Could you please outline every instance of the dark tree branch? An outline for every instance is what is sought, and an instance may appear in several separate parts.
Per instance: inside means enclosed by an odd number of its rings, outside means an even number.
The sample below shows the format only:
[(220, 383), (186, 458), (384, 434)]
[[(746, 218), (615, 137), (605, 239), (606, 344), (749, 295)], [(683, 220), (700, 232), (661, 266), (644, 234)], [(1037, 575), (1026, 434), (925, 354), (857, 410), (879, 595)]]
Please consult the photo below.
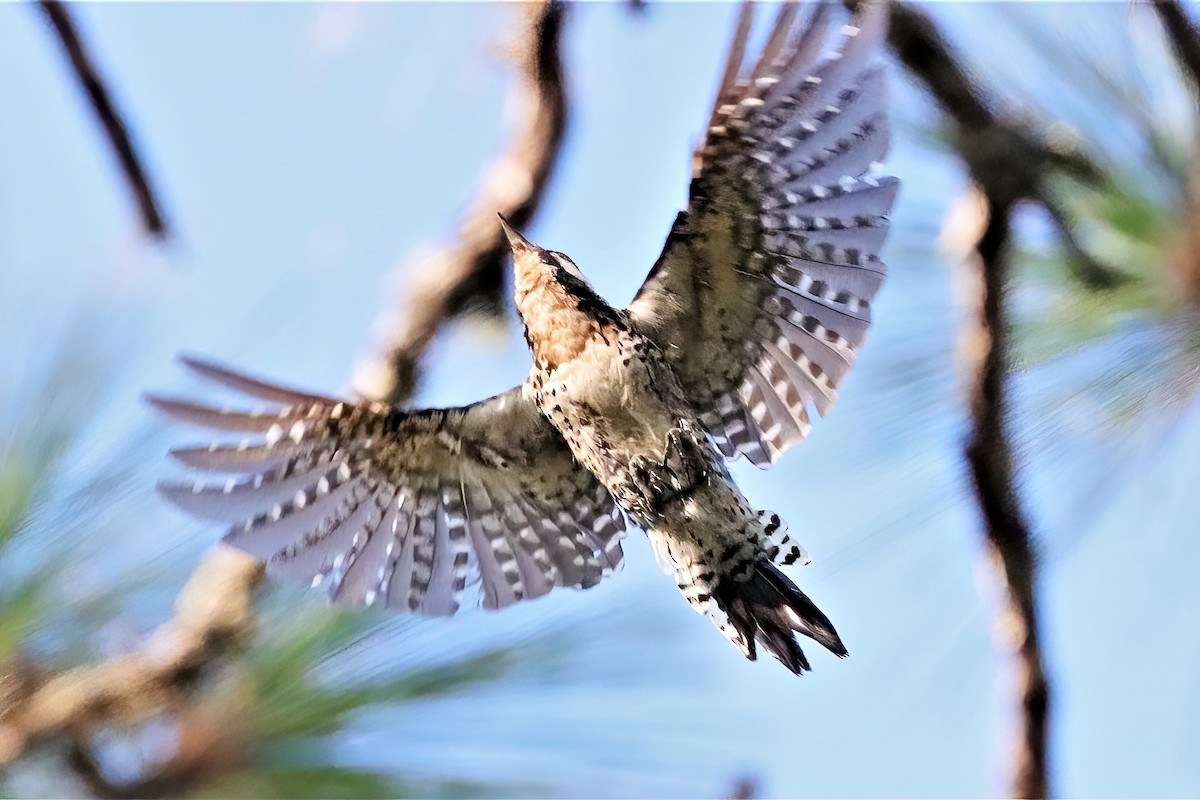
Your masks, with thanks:
[(1200, 96), (1200, 33), (1178, 0), (1155, 0), (1154, 6), (1171, 42), (1176, 59), (1190, 80), (1194, 92)]
[(727, 796), (729, 800), (756, 800), (760, 793), (760, 788), (759, 781), (753, 776), (746, 775), (737, 778), (734, 783), (731, 790)]
[[(981, 216), (970, 259), (978, 275), (978, 306), (963, 331), (963, 349), (970, 381), (968, 399), (972, 428), (964, 448), (983, 521), (988, 559), (1003, 594), (999, 628), (1011, 667), (1018, 727), (1010, 775), (1010, 791), (1014, 797), (1035, 798), (1048, 796), (1047, 753), (1050, 692), (1040, 647), (1036, 594), (1037, 565), (1032, 537), (1017, 497), (1011, 447), (1005, 426), (1008, 329), (1003, 298), (1008, 276), (1011, 211), (1019, 201), (1032, 200), (1048, 206), (1068, 244), (1075, 242), (1047, 188), (1047, 178), (1058, 172), (1094, 183), (1101, 179), (1101, 171), (1080, 154), (1058, 151), (1048, 146), (1025, 127), (998, 116), (980, 86), (971, 80), (930, 17), (913, 7), (895, 3), (888, 40), (899, 58), (933, 95), (953, 125), (953, 141), (978, 186), (975, 207)], [(1107, 276), (1095, 261), (1086, 263), (1092, 281), (1114, 285), (1119, 276)]]
[(39, 0), (39, 5), (49, 21), (70, 62), (73, 72), (86, 93), (88, 100), (108, 139), (122, 171), (139, 207), (142, 223), (147, 233), (157, 238), (166, 238), (170, 232), (157, 198), (128, 130), (91, 58), (66, 5), (58, 0)]
[(174, 770), (168, 770), (150, 777), (127, 783), (114, 782), (106, 776), (99, 761), (87, 746), (79, 740), (74, 740), (69, 747), (66, 756), (67, 765), (87, 788), (91, 795), (98, 800), (136, 800), (140, 798), (178, 797), (184, 796), (191, 785), (192, 775), (176, 775)]
[[(1103, 171), (1082, 153), (1045, 142), (1021, 122), (997, 114), (987, 92), (969, 73), (930, 17), (910, 4), (892, 3), (889, 44), (902, 63), (925, 87), (954, 124), (955, 145), (974, 172), (988, 172), (994, 181), (1009, 197), (1043, 202), (1045, 198), (1045, 179), (1052, 174), (1065, 174), (1093, 185), (1103, 181)], [(998, 182), (1002, 177), (1007, 186), (1001, 187)]]
[(979, 130), (995, 124), (996, 119), (980, 89), (970, 78), (931, 18), (916, 8), (905, 4), (893, 3), (890, 10), (889, 45), (899, 60), (919, 79), (947, 113), (951, 114), (960, 125), (972, 130)]
[(66, 754), (66, 764), (87, 788), (92, 796), (101, 800), (132, 800), (139, 798), (185, 797), (212, 777), (243, 768), (251, 749), (247, 733), (252, 729), (240, 718), (228, 719), (219, 711), (214, 714), (207, 708), (203, 697), (193, 699), (179, 712), (172, 715), (175, 731), (173, 752), (165, 762), (142, 765), (150, 767), (145, 773), (130, 781), (116, 781), (105, 774), (102, 762), (94, 753), (88, 742), (79, 737), (72, 737)]
[(1070, 259), (1072, 274), (1086, 287), (1099, 290), (1114, 288), (1128, 280), (1122, 273), (1097, 261), (1080, 248), (1065, 210), (1052, 194), (1049, 178), (1061, 174), (1094, 186), (1104, 182), (1103, 171), (1082, 153), (1046, 142), (1022, 122), (997, 114), (986, 90), (969, 73), (930, 17), (922, 11), (905, 3), (892, 3), (889, 36), (890, 47), (909, 72), (923, 84), (953, 124), (953, 144), (978, 180), (986, 179), (990, 197), (1004, 200), (1006, 206), (1025, 199), (1041, 204), (1048, 210)]
[[(1185, 180), (1186, 229), (1182, 246), (1175, 253), (1173, 264), (1183, 295), (1195, 306), (1200, 306), (1200, 218), (1200, 167), (1194, 162)], [(1178, 0), (1156, 0), (1154, 6), (1170, 41), (1177, 61), (1189, 80), (1198, 111), (1200, 115), (1200, 32)]]
[(1084, 248), (1076, 236), (1066, 209), (1055, 198), (1043, 197), (1042, 204), (1058, 231), (1068, 271), (1082, 286), (1094, 290), (1102, 290), (1115, 288), (1131, 280), (1128, 276), (1116, 269), (1103, 264)]
[(422, 354), (438, 330), (465, 311), (480, 306), (494, 310), (505, 306), (503, 295), (509, 250), (496, 216), (501, 212), (517, 229), (526, 226), (533, 217), (556, 160), (567, 121), (567, 103), (559, 51), (564, 5), (553, 1), (535, 5), (525, 12), (527, 16), (515, 59), (521, 72), (514, 86), (513, 107), (518, 130), (508, 151), (492, 166), (459, 226), (454, 242), (424, 260), (383, 315), (378, 326), (384, 332), (375, 352), (358, 367), (352, 385), (363, 397), (395, 403), (406, 401), (415, 390)]
[(966, 323), (963, 347), (971, 379), (968, 398), (972, 427), (965, 450), (984, 523), (989, 561), (1003, 592), (998, 630), (1011, 663), (1011, 678), (1017, 699), (1017, 716), (1020, 728), (1015, 744), (1010, 776), (1012, 797), (1037, 798), (1048, 797), (1047, 757), (1049, 708), (1049, 686), (1040, 649), (1036, 594), (1037, 565), (1030, 530), (1017, 500), (1011, 448), (1005, 426), (1007, 368), (1005, 361), (1008, 335), (1003, 298), (1008, 269), (1011, 205), (984, 197), (982, 204), (987, 218), (972, 257), (978, 271), (979, 301), (974, 318)]

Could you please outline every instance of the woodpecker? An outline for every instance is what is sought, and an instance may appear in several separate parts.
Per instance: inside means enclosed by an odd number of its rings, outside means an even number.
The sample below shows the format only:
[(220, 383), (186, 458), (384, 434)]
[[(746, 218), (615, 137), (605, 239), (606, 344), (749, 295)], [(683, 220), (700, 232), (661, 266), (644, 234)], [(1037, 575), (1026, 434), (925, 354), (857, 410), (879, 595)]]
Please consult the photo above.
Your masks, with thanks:
[(752, 661), (761, 645), (796, 675), (811, 668), (796, 635), (810, 637), (841, 658), (848, 654), (832, 623), (779, 568), (810, 560), (777, 514), (753, 508), (731, 478), (726, 462), (741, 456), (764, 468), (807, 436), (811, 410), (826, 415), (870, 325), (870, 304), (886, 273), (879, 256), (899, 182), (875, 172), (889, 145), (884, 74), (877, 58), (886, 29), (886, 3), (864, 5), (850, 24), (835, 29), (836, 4), (781, 6), (758, 58), (743, 65), (754, 9), (743, 5), (703, 144), (696, 150), (688, 207), (677, 216), (660, 257), (629, 307), (618, 310), (602, 300), (570, 257), (532, 243), (501, 219), (513, 253), (515, 300), (534, 361), (526, 382), (506, 392), (464, 407), (414, 410), (293, 390), (193, 357), (183, 363), (204, 377), (271, 405), (241, 412), (155, 395), (148, 402), (172, 417), (248, 438), (171, 451), (185, 466), (230, 475), (225, 481), (162, 484), (166, 497), (189, 512), (232, 524), (224, 540), (266, 561), (269, 573), (323, 587), (335, 604), (381, 606), (433, 616), (453, 614), (470, 599), (492, 610), (546, 594), (555, 587), (589, 588), (622, 566), (626, 519), (642, 529), (686, 600)]

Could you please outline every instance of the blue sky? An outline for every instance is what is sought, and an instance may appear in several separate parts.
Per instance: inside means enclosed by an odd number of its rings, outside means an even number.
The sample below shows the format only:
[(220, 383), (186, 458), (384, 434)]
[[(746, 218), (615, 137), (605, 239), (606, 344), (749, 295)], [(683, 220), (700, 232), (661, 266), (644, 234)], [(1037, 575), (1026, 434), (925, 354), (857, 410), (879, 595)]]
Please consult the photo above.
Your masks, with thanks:
[[(391, 289), (386, 277), (447, 236), (504, 133), (498, 33), (509, 29), (515, 9), (504, 5), (367, 4), (119, 4), (79, 6), (77, 16), (135, 131), (181, 238), (163, 249), (141, 238), (132, 205), (56, 48), (32, 7), (0, 5), (0, 320), (10, 356), (0, 378), (0, 420), (18, 426), (20, 402), (66, 329), (85, 324), (92, 346), (120, 368), (94, 399), (104, 409), (73, 455), (81, 470), (106, 468), (124, 441), (146, 440), (119, 491), (93, 514), (116, 533), (77, 567), (81, 580), (102, 583), (113, 573), (156, 574), (164, 587), (134, 611), (139, 625), (152, 625), (194, 559), (220, 532), (176, 517), (155, 498), (152, 483), (170, 469), (159, 453), (185, 434), (151, 419), (137, 397), (144, 388), (194, 389), (170, 360), (179, 349), (203, 352), (294, 384), (332, 391), (345, 384)], [(574, 638), (570, 679), (531, 684), (475, 703), (430, 704), (404, 716), (365, 719), (346, 739), (346, 758), (422, 771), (550, 781), (570, 796), (694, 796), (718, 794), (743, 772), (760, 775), (767, 794), (787, 796), (991, 796), (1002, 792), (1007, 709), (990, 633), (992, 597), (979, 564), (977, 523), (957, 462), (962, 425), (954, 351), (955, 278), (936, 246), (940, 219), (962, 184), (961, 170), (911, 133), (932, 112), (900, 79), (893, 94), (900, 135), (889, 167), (905, 181), (873, 333), (835, 409), (806, 444), (770, 473), (736, 467), (751, 502), (780, 512), (816, 558), (796, 579), (832, 616), (853, 654), (845, 663), (809, 647), (816, 671), (798, 680), (771, 662), (747, 663), (679, 599), (639, 533), (629, 537), (625, 573), (589, 593), (561, 593), (496, 616), (475, 612), (450, 621), (392, 623), (369, 649), (375, 664), (566, 628)], [(1049, 427), (1033, 412), (1051, 379), (1096, 367), (1078, 359), (1020, 376), (1017, 428), (1047, 435), (1022, 437), (1027, 497), (1042, 537), (1074, 535), (1071, 501), (1081, 473), (1138, 465), (1091, 518), (1077, 544), (1046, 562), (1044, 620), (1056, 692), (1053, 769), (1057, 791), (1064, 796), (1195, 795), (1200, 789), (1197, 601), (1186, 476), (1196, 474), (1200, 429), (1192, 412), (1165, 449), (1127, 457), (1085, 433), (1089, 425)], [(616, 4), (573, 7), (565, 39), (573, 112), (566, 149), (530, 238), (569, 254), (614, 304), (632, 297), (685, 198), (691, 148), (707, 112), (732, 14), (728, 5), (656, 4), (638, 18)], [(520, 382), (529, 364), (518, 329), (499, 334), (467, 326), (438, 339), (421, 402), (463, 403)], [(973, 18), (960, 7), (948, 15), (965, 31)]]

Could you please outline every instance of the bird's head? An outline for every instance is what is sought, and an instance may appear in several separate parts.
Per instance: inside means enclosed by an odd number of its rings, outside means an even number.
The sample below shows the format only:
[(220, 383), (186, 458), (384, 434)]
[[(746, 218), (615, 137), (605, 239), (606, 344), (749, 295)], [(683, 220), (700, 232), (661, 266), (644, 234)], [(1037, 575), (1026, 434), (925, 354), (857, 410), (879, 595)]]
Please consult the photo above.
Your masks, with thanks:
[(587, 280), (574, 262), (563, 253), (543, 248), (531, 242), (515, 229), (501, 216), (500, 221), (513, 253), (514, 263), (514, 286), (516, 291), (518, 307), (521, 307), (524, 295), (541, 290), (564, 295), (564, 299), (574, 300), (577, 304), (590, 305), (600, 300)]
[(501, 222), (514, 256), (514, 284), (516, 305), (524, 323), (527, 340), (539, 360), (549, 364), (558, 364), (577, 356), (588, 342), (605, 327), (620, 324), (620, 315), (598, 296), (572, 260), (562, 253), (540, 247), (525, 238), (501, 217)]

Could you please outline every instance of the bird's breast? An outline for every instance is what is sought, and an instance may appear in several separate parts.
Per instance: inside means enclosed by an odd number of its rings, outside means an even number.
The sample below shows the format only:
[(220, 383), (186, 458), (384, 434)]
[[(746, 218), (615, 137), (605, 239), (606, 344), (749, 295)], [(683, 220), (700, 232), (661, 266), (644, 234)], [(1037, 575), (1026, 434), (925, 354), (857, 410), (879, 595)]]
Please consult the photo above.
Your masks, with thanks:
[(598, 335), (589, 339), (574, 358), (553, 366), (535, 367), (535, 390), (540, 381), (541, 407), (554, 425), (565, 427), (564, 436), (573, 427), (582, 427), (609, 440), (609, 445), (624, 444), (634, 446), (633, 440), (654, 436), (655, 432), (665, 435), (673, 416), (657, 390), (656, 380), (668, 380), (670, 375), (657, 375), (652, 367), (631, 344), (616, 337), (605, 337)]
[(709, 446), (668, 365), (648, 341), (626, 331), (619, 336), (597, 337), (589, 342), (576, 358), (559, 365), (535, 364), (531, 380), (540, 409), (563, 437), (579, 463), (598, 477), (628, 512), (636, 513), (635, 506), (644, 510), (652, 504), (651, 495), (660, 499), (670, 493), (658, 480), (678, 458), (670, 452), (685, 430), (704, 460)]

